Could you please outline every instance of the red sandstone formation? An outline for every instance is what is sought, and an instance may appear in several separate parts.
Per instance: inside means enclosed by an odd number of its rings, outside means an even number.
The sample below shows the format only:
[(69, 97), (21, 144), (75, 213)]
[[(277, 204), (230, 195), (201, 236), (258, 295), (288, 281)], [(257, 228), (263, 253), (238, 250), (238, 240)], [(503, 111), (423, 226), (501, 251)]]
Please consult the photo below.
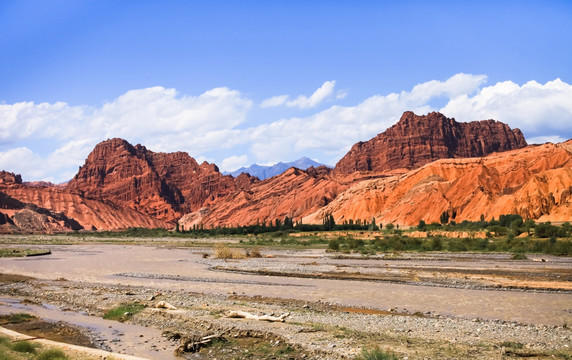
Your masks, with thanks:
[(103, 230), (124, 229), (130, 227), (147, 227), (151, 228), (164, 227), (171, 227), (168, 223), (148, 216), (128, 208), (123, 208), (111, 203), (87, 199), (62, 189), (50, 187), (33, 187), (22, 184), (20, 175), (0, 171), (0, 211), (3, 215), (4, 222), (3, 226), (5, 231), (48, 232), (56, 232), (82, 229), (89, 230)]
[(465, 220), (478, 220), (482, 214), (487, 219), (505, 214), (519, 214), (524, 218), (536, 219), (540, 221), (569, 221), (572, 217), (572, 140), (561, 144), (547, 144), (494, 154), (481, 158), (445, 159), (436, 161), (402, 175), (363, 181), (355, 184), (340, 195), (331, 203), (305, 218), (305, 222), (319, 222), (327, 214), (332, 214), (338, 222), (348, 219), (370, 219), (374, 216), (379, 224), (395, 223), (405, 225), (416, 225), (421, 220), (432, 222), (438, 221), (442, 212), (448, 212), (451, 219), (459, 222)]
[(428, 222), (437, 221), (444, 211), (455, 221), (480, 219), (481, 214), (488, 218), (510, 213), (520, 214), (525, 218), (555, 221), (572, 219), (572, 142), (527, 147), (520, 131), (493, 120), (467, 123), (459, 123), (436, 112), (420, 117), (406, 111), (398, 123), (368, 142), (356, 144), (333, 171), (325, 167), (311, 168), (304, 171), (292, 168), (282, 174), (263, 181), (245, 174), (236, 177), (223, 176), (215, 165), (206, 163), (199, 164), (186, 153), (155, 153), (140, 145), (133, 146), (123, 139), (107, 140), (97, 145), (77, 174), (64, 188), (42, 183), (22, 183), (21, 176), (0, 171), (0, 231), (64, 231), (76, 228), (107, 230), (131, 227), (172, 227), (175, 221), (188, 230), (192, 225), (215, 226), (230, 226), (266, 223), (287, 217), (306, 223), (321, 223), (325, 214), (332, 214), (336, 221), (376, 218), (376, 222), (415, 225), (421, 220)]
[(316, 211), (336, 198), (337, 194), (348, 186), (348, 182), (331, 176), (331, 170), (324, 166), (302, 170), (291, 168), (281, 174), (263, 181), (252, 184), (249, 188), (240, 190), (201, 209), (183, 216), (179, 223), (183, 228), (188, 229), (195, 225), (203, 224), (205, 226), (230, 226), (260, 224), (269, 224), (277, 219), (282, 220), (287, 216), (295, 221), (300, 219), (306, 214)]
[(337, 164), (335, 169), (337, 173), (348, 174), (360, 171), (384, 172), (399, 169), (411, 170), (439, 159), (455, 158), (481, 157), (493, 153), (526, 147), (526, 142), (520, 130), (516, 129), (512, 130), (505, 124), (494, 120), (475, 121), (468, 123), (459, 123), (452, 119), (447, 118), (442, 114), (434, 112), (424, 116), (419, 116), (411, 112), (405, 112), (399, 122), (367, 142), (358, 142), (351, 149)]
[(175, 221), (184, 213), (197, 210), (204, 204), (225, 196), (236, 189), (234, 179), (229, 176), (223, 176), (215, 165), (204, 162), (200, 165), (185, 152), (168, 153), (155, 153), (140, 145), (133, 146), (123, 139), (111, 139), (98, 144), (90, 154), (78, 173), (67, 185), (67, 190), (86, 198), (111, 202), (117, 206), (129, 208), (164, 221)]

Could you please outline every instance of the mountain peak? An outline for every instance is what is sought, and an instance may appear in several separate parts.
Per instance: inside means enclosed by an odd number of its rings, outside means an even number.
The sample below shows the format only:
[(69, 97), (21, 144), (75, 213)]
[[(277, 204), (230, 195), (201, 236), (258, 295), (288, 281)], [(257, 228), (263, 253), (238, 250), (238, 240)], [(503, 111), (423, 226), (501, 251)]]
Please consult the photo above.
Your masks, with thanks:
[(480, 157), (496, 152), (500, 152), (525, 147), (527, 143), (519, 129), (512, 129), (506, 124), (493, 120), (474, 121), (467, 123), (461, 123), (438, 112), (432, 112), (426, 115), (417, 115), (409, 111), (403, 113), (399, 121), (384, 132), (366, 142), (356, 143), (348, 153), (336, 165), (336, 172), (349, 174), (358, 171), (389, 171), (399, 169), (413, 169), (442, 158)]
[(290, 168), (293, 167), (300, 169), (305, 170), (311, 167), (317, 167), (323, 165), (309, 158), (304, 156), (294, 161), (286, 163), (279, 162), (271, 166), (266, 166), (262, 165), (254, 164), (248, 167), (243, 167), (237, 170), (231, 172), (227, 172), (223, 173), (236, 177), (242, 173), (246, 173), (256, 177), (262, 180), (278, 175)]

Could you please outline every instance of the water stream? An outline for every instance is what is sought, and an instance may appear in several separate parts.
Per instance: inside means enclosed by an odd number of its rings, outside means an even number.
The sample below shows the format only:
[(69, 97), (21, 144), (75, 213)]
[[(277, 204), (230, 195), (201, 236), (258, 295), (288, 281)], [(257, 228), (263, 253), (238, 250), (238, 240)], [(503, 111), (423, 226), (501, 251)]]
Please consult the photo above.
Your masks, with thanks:
[(95, 337), (95, 341), (101, 348), (112, 352), (137, 356), (150, 359), (178, 359), (174, 355), (174, 351), (178, 344), (163, 337), (160, 330), (105, 319), (87, 315), (82, 313), (67, 311), (63, 311), (56, 306), (47, 304), (43, 305), (22, 304), (18, 299), (7, 297), (0, 297), (0, 314), (27, 313), (34, 315), (44, 320), (56, 322), (61, 321), (88, 329)]

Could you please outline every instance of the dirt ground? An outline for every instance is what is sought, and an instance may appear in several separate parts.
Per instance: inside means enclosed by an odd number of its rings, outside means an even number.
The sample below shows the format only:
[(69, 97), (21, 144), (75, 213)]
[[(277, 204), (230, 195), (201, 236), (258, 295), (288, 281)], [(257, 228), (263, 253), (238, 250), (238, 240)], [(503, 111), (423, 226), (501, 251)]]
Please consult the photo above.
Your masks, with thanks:
[[(222, 335), (196, 353), (179, 353), (185, 359), (353, 359), (364, 349), (378, 348), (408, 359), (496, 359), (525, 357), (543, 359), (572, 358), (572, 332), (567, 324), (572, 324), (572, 260), (567, 258), (529, 256), (529, 260), (511, 260), (508, 254), (404, 254), (374, 258), (351, 257), (339, 258), (320, 250), (299, 251), (262, 249), (263, 258), (236, 260), (213, 259), (212, 250), (165, 247), (94, 245), (85, 246), (50, 246), (52, 254), (39, 259), (0, 259), (0, 314), (28, 311), (48, 321), (49, 325), (27, 325), (40, 328), (37, 336), (61, 335), (60, 341), (78, 342), (84, 337), (97, 347), (153, 359), (177, 358), (173, 354), (183, 343), (198, 342), (207, 335)], [(123, 304), (140, 304), (143, 311), (125, 316), (125, 324), (101, 322), (104, 313)], [(225, 315), (232, 310), (241, 310), (257, 315), (288, 315), (284, 323), (229, 318)], [(158, 309), (160, 300), (168, 303), (177, 309)], [(57, 321), (67, 321), (74, 326), (68, 328)], [(76, 335), (71, 329), (80, 329)]]

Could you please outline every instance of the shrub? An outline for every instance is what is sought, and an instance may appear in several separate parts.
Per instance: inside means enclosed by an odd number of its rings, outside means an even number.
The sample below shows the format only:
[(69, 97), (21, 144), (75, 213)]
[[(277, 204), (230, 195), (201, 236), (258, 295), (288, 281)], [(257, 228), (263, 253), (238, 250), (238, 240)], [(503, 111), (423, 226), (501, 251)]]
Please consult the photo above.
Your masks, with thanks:
[(18, 341), (12, 345), (12, 349), (15, 351), (23, 353), (35, 353), (36, 351), (36, 345), (28, 341)]
[(126, 321), (134, 315), (141, 311), (145, 308), (145, 305), (138, 303), (133, 303), (129, 304), (123, 304), (115, 308), (108, 311), (104, 314), (104, 319), (120, 321), (121, 322)]
[(328, 246), (328, 250), (333, 251), (339, 251), (340, 249), (340, 241), (337, 239), (332, 239), (331, 241), (330, 239)]
[(219, 259), (241, 259), (245, 258), (245, 254), (241, 251), (237, 249), (232, 249), (225, 245), (221, 244), (217, 244), (215, 248), (215, 257)]
[(38, 355), (36, 359), (39, 360), (67, 360), (69, 359), (65, 354), (64, 352), (58, 349), (52, 349), (44, 351)]
[(393, 353), (385, 352), (377, 347), (371, 350), (367, 349), (362, 349), (362, 353), (355, 358), (357, 360), (399, 360), (399, 358)]
[(254, 248), (246, 251), (246, 255), (247, 257), (256, 258), (261, 258), (262, 256), (260, 252), (259, 248)]

